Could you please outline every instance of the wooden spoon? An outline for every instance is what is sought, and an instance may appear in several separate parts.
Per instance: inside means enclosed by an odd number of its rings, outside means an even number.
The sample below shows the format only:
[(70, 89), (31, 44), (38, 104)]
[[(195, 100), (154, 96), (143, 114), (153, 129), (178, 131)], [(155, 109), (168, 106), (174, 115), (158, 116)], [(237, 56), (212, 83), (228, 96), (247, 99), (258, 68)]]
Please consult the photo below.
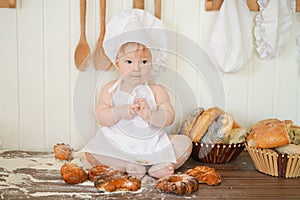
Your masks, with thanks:
[(105, 53), (103, 47), (103, 42), (105, 34), (106, 28), (105, 30), (106, 16), (106, 0), (100, 0), (100, 18), (101, 24), (100, 31), (100, 35), (96, 44), (93, 55), (93, 63), (96, 70), (108, 70), (112, 67), (112, 63), (111, 61)]
[(74, 57), (75, 63), (77, 67), (80, 71), (83, 71), (87, 69), (89, 64), (88, 62), (90, 58), (91, 51), (86, 39), (85, 31), (86, 11), (86, 0), (80, 0), (80, 20), (81, 34), (79, 42), (76, 48)]
[(144, 0), (134, 0), (133, 3), (133, 8), (144, 9)]

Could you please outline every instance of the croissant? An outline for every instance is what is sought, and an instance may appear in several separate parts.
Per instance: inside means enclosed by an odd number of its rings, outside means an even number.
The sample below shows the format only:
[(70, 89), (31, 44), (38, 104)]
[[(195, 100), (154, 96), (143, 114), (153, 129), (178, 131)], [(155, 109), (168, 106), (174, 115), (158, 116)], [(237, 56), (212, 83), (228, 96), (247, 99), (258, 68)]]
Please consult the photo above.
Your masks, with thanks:
[(221, 183), (221, 178), (218, 172), (213, 168), (211, 168), (207, 166), (197, 166), (192, 169), (187, 170), (186, 174), (187, 174), (194, 177), (198, 180), (199, 183), (205, 183), (209, 185), (217, 185)]

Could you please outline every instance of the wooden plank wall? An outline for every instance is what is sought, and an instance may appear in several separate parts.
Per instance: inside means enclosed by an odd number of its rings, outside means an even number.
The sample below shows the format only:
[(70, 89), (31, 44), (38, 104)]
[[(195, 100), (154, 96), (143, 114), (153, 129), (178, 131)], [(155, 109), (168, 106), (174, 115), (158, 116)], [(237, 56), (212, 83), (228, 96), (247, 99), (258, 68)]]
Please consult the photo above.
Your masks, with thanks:
[[(1, 68), (0, 79), (1, 96), (0, 101), (0, 133), (1, 149), (49, 150), (56, 142), (63, 142), (71, 144), (75, 149), (80, 147), (82, 142), (92, 137), (96, 129), (93, 119), (93, 104), (91, 105), (90, 98), (102, 88), (96, 86), (98, 82), (97, 76), (102, 76), (102, 85), (116, 75), (113, 71), (103, 73), (94, 70), (92, 64), (87, 72), (79, 73), (75, 67), (73, 57), (75, 48), (79, 39), (79, 0), (62, 0), (42, 1), (28, 0), (24, 1), (18, 0), (16, 9), (0, 9), (0, 64)], [(244, 126), (248, 128), (257, 121), (265, 118), (276, 117), (283, 119), (291, 119), (300, 126), (300, 77), (299, 66), (300, 48), (295, 41), (300, 34), (300, 13), (295, 13), (291, 33), (291, 38), (285, 50), (279, 57), (269, 60), (262, 60), (256, 54), (246, 67), (235, 73), (225, 73), (219, 72), (225, 91), (225, 110), (230, 113)], [(162, 18), (167, 28), (177, 31), (205, 48), (208, 44), (213, 25), (218, 11), (205, 12), (205, 0), (188, 0), (184, 1), (162, 0)], [(174, 54), (170, 54), (169, 67), (184, 78), (196, 96), (198, 105), (208, 107), (212, 105), (211, 93), (203, 76), (195, 71), (189, 62)], [(87, 36), (91, 49), (94, 48), (99, 35), (100, 28), (99, 1), (95, 0), (87, 0)], [(85, 82), (80, 85), (85, 93), (81, 96), (82, 125), (79, 127), (74, 116), (74, 88), (81, 77)], [(107, 18), (109, 19), (121, 10), (131, 8), (133, 0), (108, 0), (107, 5)], [(180, 86), (177, 82), (178, 77), (168, 77), (172, 91), (176, 92)], [(145, 9), (154, 13), (153, 0), (145, 0)], [(179, 114), (183, 104), (188, 104), (189, 98), (187, 97), (184, 102), (174, 104)], [(176, 103), (176, 97), (172, 96), (172, 101)], [(258, 12), (252, 12), (254, 17)], [(174, 127), (178, 128), (178, 124)]]

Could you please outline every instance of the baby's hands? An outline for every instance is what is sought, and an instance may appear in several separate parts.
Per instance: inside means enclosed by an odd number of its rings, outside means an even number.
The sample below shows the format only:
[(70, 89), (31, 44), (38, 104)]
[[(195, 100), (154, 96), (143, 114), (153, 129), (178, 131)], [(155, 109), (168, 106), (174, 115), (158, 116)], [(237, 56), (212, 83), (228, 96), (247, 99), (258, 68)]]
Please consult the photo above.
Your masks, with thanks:
[(125, 120), (133, 119), (136, 115), (136, 111), (135, 111), (137, 106), (135, 105), (122, 105), (124, 106), (119, 106), (114, 108), (114, 114), (116, 118), (117, 122), (118, 121), (121, 119), (127, 119)]
[(145, 98), (139, 98), (141, 99), (136, 99), (134, 103), (136, 106), (135, 105), (135, 110), (136, 114), (146, 121), (149, 122), (151, 121), (150, 108)]

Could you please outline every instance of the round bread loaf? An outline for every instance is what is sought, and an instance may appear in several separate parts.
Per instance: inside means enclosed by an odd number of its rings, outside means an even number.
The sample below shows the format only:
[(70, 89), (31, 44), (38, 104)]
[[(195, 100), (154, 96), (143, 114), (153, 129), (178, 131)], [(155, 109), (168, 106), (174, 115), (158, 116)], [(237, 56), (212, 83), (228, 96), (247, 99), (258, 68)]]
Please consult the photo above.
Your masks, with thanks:
[(246, 140), (248, 145), (251, 146), (258, 148), (272, 148), (289, 144), (290, 142), (286, 126), (292, 122), (288, 120), (284, 121), (277, 120), (279, 119), (271, 118), (273, 119), (267, 119), (260, 121), (253, 126)]
[(67, 183), (72, 184), (76, 184), (81, 183), (87, 180), (87, 174), (83, 169), (83, 168), (74, 163), (66, 163), (64, 164), (63, 164), (60, 170), (63, 180)]
[(156, 185), (156, 189), (162, 192), (171, 193), (181, 195), (185, 194), (189, 194), (193, 192), (198, 190), (199, 184), (196, 178), (193, 177), (186, 174), (173, 174), (175, 175), (166, 176), (159, 179)]

